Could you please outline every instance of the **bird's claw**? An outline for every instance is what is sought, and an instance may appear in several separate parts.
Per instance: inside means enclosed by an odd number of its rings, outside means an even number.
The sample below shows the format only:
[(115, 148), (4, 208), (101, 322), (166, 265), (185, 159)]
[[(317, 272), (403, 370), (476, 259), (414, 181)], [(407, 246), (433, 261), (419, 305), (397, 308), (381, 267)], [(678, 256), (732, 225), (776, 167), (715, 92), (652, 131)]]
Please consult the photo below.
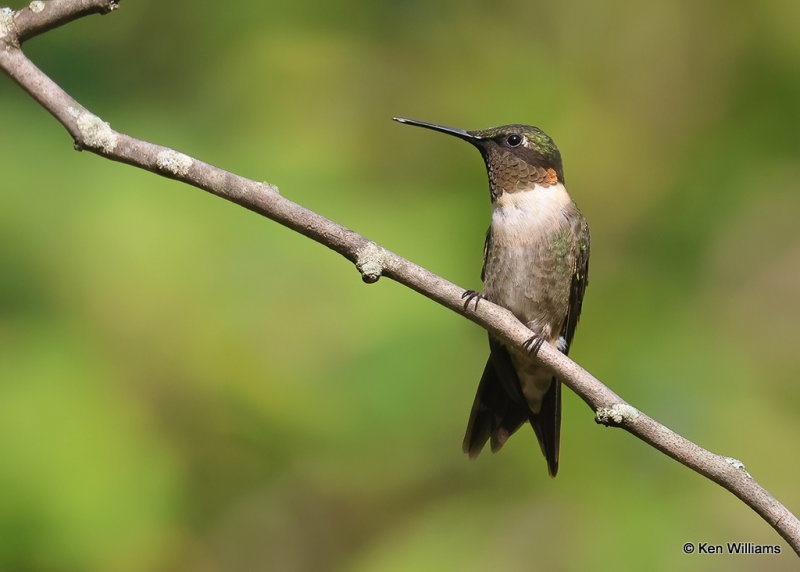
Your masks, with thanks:
[(540, 350), (544, 342), (544, 337), (539, 335), (535, 335), (529, 338), (523, 342), (522, 346), (531, 356), (535, 357)]
[(462, 294), (461, 298), (465, 299), (464, 308), (465, 312), (467, 310), (470, 303), (474, 301), (474, 309), (477, 310), (479, 301), (485, 297), (478, 292), (473, 290), (467, 290)]

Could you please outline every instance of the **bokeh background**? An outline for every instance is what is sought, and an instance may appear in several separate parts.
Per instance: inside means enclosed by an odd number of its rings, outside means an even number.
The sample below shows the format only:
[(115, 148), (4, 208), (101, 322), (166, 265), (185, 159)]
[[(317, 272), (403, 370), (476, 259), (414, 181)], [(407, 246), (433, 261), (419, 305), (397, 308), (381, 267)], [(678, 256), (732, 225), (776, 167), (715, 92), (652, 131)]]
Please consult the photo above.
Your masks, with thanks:
[[(0, 95), (0, 569), (17, 571), (484, 570), (785, 570), (797, 568), (797, 558), (771, 528), (733, 496), (620, 431), (596, 426), (586, 404), (566, 392), (560, 475), (551, 481), (531, 430), (524, 428), (501, 451), (469, 462), (459, 447), (487, 351), (485, 333), (473, 324), (387, 279), (366, 287), (350, 264), (328, 250), (243, 209), (173, 181), (73, 150), (67, 132), (4, 76)], [(242, 175), (277, 184), (284, 195), (359, 232), (466, 288), (479, 288), (482, 241), (490, 210), (484, 170), (476, 150), (454, 139), (391, 122), (396, 114), (472, 129), (520, 121), (540, 126), (560, 144), (570, 191), (592, 224), (591, 282), (572, 356), (631, 403), (706, 448), (741, 459), (756, 478), (796, 513), (800, 510), (800, 364), (800, 238), (800, 4), (794, 0), (674, 2), (395, 1), (199, 3), (126, 0), (115, 14), (85, 18), (27, 42), (26, 52), (74, 97), (121, 132), (172, 147)], [(684, 542), (779, 544), (780, 556), (685, 556)]]

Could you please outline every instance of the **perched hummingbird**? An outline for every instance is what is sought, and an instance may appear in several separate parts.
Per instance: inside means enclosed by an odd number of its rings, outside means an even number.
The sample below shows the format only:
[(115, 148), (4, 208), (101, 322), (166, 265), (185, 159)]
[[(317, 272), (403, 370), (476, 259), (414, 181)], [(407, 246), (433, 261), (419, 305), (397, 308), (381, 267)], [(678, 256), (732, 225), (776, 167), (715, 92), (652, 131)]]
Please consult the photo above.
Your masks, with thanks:
[(537, 127), (516, 124), (470, 131), (403, 118), (394, 118), (399, 122), (426, 128), (456, 136), (477, 147), (486, 163), (492, 204), (491, 224), (486, 236), (482, 275), (484, 289), (482, 295), (470, 290), (464, 293), (465, 307), (474, 299), (476, 307), (481, 297), (508, 309), (536, 335), (524, 343), (525, 351), (507, 345), (489, 335), (490, 355), (479, 384), (463, 444), (463, 450), (471, 457), (477, 456), (489, 439), (493, 453), (527, 420), (533, 428), (547, 462), (549, 474), (554, 477), (558, 471), (561, 406), (561, 383), (533, 358), (545, 341), (566, 354), (569, 350), (581, 310), (587, 279), (590, 248), (590, 234), (587, 222), (565, 189), (561, 156), (553, 140)]

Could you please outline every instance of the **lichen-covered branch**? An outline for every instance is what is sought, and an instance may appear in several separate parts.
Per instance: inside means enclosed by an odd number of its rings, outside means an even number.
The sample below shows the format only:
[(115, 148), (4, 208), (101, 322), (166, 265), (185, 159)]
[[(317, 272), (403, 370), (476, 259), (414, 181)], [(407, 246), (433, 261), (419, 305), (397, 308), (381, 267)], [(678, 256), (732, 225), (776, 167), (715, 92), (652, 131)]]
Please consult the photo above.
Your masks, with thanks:
[[(7, 8), (0, 10), (0, 68), (57, 119), (73, 138), (75, 147), (167, 177), (184, 182), (240, 205), (292, 229), (334, 250), (355, 264), (364, 281), (370, 283), (386, 276), (465, 316), (499, 338), (520, 346), (533, 334), (508, 311), (487, 301), (472, 309), (465, 307), (462, 298), (464, 289), (389, 251), (360, 235), (281, 196), (275, 186), (236, 175), (174, 150), (138, 139), (116, 131), (107, 123), (83, 107), (33, 64), (23, 53), (20, 46), (26, 39), (87, 14), (109, 12), (117, 7), (118, 0), (38, 0), (16, 13)], [(686, 466), (726, 488), (758, 513), (800, 554), (800, 521), (751, 477), (740, 461), (711, 453), (670, 430), (628, 404), (594, 377), (552, 346), (544, 343), (537, 357), (593, 409), (598, 423), (622, 428)]]

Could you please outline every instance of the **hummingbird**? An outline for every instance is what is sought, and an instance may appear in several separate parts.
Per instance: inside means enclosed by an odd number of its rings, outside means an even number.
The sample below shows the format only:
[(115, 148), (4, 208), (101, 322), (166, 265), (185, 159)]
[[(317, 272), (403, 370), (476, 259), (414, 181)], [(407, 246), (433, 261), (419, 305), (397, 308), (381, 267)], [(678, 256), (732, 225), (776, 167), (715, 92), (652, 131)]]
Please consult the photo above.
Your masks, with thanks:
[(474, 299), (475, 309), (482, 298), (510, 310), (534, 335), (524, 343), (521, 350), (489, 335), (490, 354), (479, 383), (463, 443), (463, 450), (472, 458), (476, 457), (489, 440), (492, 452), (497, 452), (514, 432), (527, 421), (532, 426), (552, 477), (558, 473), (561, 415), (561, 382), (533, 358), (545, 342), (567, 355), (579, 319), (588, 278), (590, 235), (588, 224), (566, 190), (561, 155), (553, 140), (538, 127), (516, 124), (471, 131), (404, 118), (393, 118), (399, 122), (449, 134), (469, 142), (480, 151), (486, 165), (492, 207), (491, 222), (484, 245), (482, 274), (483, 293), (468, 290), (463, 293), (465, 310)]

